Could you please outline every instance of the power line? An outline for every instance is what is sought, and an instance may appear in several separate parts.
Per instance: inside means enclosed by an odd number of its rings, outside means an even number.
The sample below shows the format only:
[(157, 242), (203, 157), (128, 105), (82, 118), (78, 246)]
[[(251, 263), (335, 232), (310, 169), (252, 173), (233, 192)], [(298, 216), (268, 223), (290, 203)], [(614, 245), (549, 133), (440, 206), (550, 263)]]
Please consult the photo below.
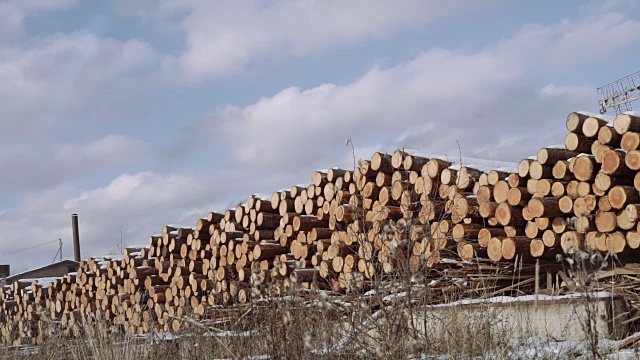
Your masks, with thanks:
[(12, 255), (26, 251), (43, 246), (54, 243), (59, 243), (60, 241), (60, 239), (56, 239), (56, 240), (48, 242), (22, 249), (18, 250), (16, 250), (3, 254), (0, 255), (0, 257), (4, 257)]

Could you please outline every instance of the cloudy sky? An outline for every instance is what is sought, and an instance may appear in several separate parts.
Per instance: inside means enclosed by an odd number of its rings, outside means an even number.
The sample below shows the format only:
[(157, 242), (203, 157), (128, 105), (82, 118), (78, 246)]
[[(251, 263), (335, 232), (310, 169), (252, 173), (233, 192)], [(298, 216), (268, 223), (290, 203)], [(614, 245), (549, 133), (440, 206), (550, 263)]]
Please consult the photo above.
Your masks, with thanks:
[(128, 245), (145, 243), (167, 223), (192, 225), (210, 210), (223, 210), (254, 192), (268, 193), (300, 183), (309, 183), (312, 170), (353, 164), (345, 140), (351, 137), (359, 158), (370, 157), (373, 151), (409, 148), (444, 154), (457, 153), (458, 142), (465, 156), (515, 161), (535, 153), (541, 146), (563, 142), (565, 115), (574, 110), (597, 111), (597, 87), (640, 69), (637, 60), (640, 41), (640, 5), (635, 1), (535, 1), (325, 0), (274, 1), (138, 0), (86, 1), (74, 0), (0, 0), (0, 242), (0, 263), (10, 263), (14, 272), (50, 263), (58, 249), (55, 243), (7, 256), (11, 252), (63, 238), (65, 257), (72, 257), (70, 214), (79, 213), (83, 257), (112, 252), (121, 240)]

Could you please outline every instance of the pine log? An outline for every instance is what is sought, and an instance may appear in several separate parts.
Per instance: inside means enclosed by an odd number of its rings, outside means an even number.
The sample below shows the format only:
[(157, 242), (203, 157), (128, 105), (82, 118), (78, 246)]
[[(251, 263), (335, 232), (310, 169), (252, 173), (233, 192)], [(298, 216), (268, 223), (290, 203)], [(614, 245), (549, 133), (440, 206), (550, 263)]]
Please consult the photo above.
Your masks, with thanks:
[(625, 234), (619, 231), (611, 233), (606, 237), (606, 244), (608, 252), (618, 254), (623, 252), (627, 244)]
[(593, 181), (597, 173), (600, 168), (600, 164), (598, 164), (592, 156), (582, 156), (575, 159), (573, 166), (573, 173), (578, 180), (583, 181)]
[(559, 206), (559, 200), (554, 197), (543, 197), (541, 198), (534, 198), (530, 199), (527, 205), (530, 215), (535, 218), (538, 217), (554, 217), (559, 216), (563, 214)]
[(498, 205), (495, 211), (495, 216), (499, 223), (504, 226), (511, 225), (515, 226), (519, 226), (524, 225), (526, 221), (523, 216), (522, 209), (517, 207), (513, 207), (506, 203), (502, 203)]
[(565, 214), (571, 213), (573, 209), (573, 200), (568, 196), (562, 196), (558, 201), (558, 207), (561, 212)]
[(613, 124), (615, 129), (618, 134), (623, 135), (627, 132), (630, 131), (636, 132), (640, 132), (640, 117), (635, 116), (627, 114), (618, 114), (615, 118)]
[(391, 155), (377, 152), (372, 156), (370, 164), (371, 169), (378, 172), (382, 172), (390, 174), (394, 173), (394, 169), (391, 163)]
[(406, 155), (404, 158), (403, 162), (403, 166), (404, 170), (409, 171), (421, 172), (422, 167), (427, 164), (430, 159), (417, 156), (413, 155)]
[(625, 163), (625, 153), (621, 151), (609, 150), (603, 155), (602, 164), (602, 172), (608, 175), (624, 177), (630, 177), (634, 176), (636, 172), (630, 169)]
[(591, 146), (596, 139), (590, 139), (584, 136), (585, 135), (581, 135), (574, 133), (569, 133), (565, 139), (565, 146), (568, 150), (583, 153), (590, 153), (591, 149)]
[(543, 148), (539, 150), (537, 156), (537, 160), (540, 164), (547, 165), (553, 165), (557, 162), (561, 160), (567, 160), (578, 155), (578, 152), (571, 151), (561, 148)]
[(494, 185), (499, 181), (505, 179), (509, 176), (509, 173), (502, 171), (492, 170), (487, 173), (487, 181), (489, 185)]
[(490, 260), (497, 262), (501, 260), (502, 260), (503, 256), (502, 255), (502, 240), (499, 238), (494, 237), (489, 240), (487, 248), (487, 254)]
[(552, 173), (553, 165), (544, 165), (537, 161), (532, 161), (529, 166), (529, 176), (534, 179), (539, 180), (543, 178), (548, 178), (552, 177)]
[(620, 134), (618, 134), (614, 128), (610, 126), (604, 126), (600, 128), (598, 135), (598, 140), (601, 144), (610, 146), (615, 147), (619, 147), (622, 137)]
[(443, 170), (451, 166), (451, 162), (439, 159), (433, 158), (429, 160), (426, 166), (426, 174), (425, 171), (425, 166), (423, 166), (422, 171), (422, 176), (427, 176), (433, 179), (438, 178)]
[(508, 190), (507, 198), (507, 202), (512, 206), (522, 206), (526, 205), (532, 196), (529, 192), (527, 192), (526, 188), (521, 188), (515, 187)]
[(640, 133), (634, 132), (626, 132), (622, 137), (620, 145), (621, 149), (625, 150), (626, 151), (637, 150), (640, 146)]
[(506, 237), (506, 233), (505, 233), (504, 229), (498, 228), (482, 228), (478, 233), (478, 243), (481, 247), (486, 248), (489, 244), (491, 238), (499, 238)]
[(518, 164), (518, 169), (517, 174), (522, 178), (526, 178), (529, 176), (529, 172), (530, 164), (535, 160), (529, 159), (522, 159)]
[(606, 126), (607, 122), (606, 120), (594, 117), (589, 117), (583, 122), (582, 129), (582, 133), (587, 137), (595, 137), (598, 135), (600, 128)]
[(555, 197), (560, 198), (564, 196), (566, 194), (565, 187), (567, 183), (559, 181), (555, 181), (551, 187), (551, 195)]
[(582, 130), (584, 122), (590, 116), (575, 112), (571, 112), (568, 116), (566, 120), (566, 127), (569, 132), (574, 133), (582, 134)]
[(498, 203), (503, 203), (507, 202), (510, 188), (507, 182), (505, 181), (499, 181), (494, 185), (493, 192), (493, 196), (494, 200)]
[(526, 177), (522, 177), (518, 174), (517, 173), (513, 173), (508, 175), (507, 181), (510, 187), (523, 187), (525, 186), (527, 181)]
[(569, 170), (569, 162), (565, 160), (558, 160), (554, 165), (552, 171), (552, 175), (554, 179), (561, 180), (569, 180), (573, 179), (573, 175)]
[(514, 259), (516, 255), (529, 255), (530, 245), (531, 239), (524, 237), (507, 237), (502, 240), (502, 255), (504, 259), (509, 260)]
[(609, 211), (598, 211), (595, 216), (595, 221), (597, 230), (602, 233), (611, 232), (615, 230), (617, 225), (617, 217), (615, 212)]
[(621, 209), (625, 208), (629, 204), (636, 203), (640, 203), (640, 193), (634, 187), (626, 186), (615, 186), (609, 190), (608, 194), (609, 202), (614, 209)]
[(549, 179), (539, 179), (537, 183), (537, 188), (536, 193), (544, 197), (550, 195), (551, 193), (551, 189), (554, 182), (553, 180)]
[(625, 163), (628, 168), (632, 170), (640, 170), (640, 151), (636, 150), (632, 150), (632, 151), (627, 152), (625, 156)]
[(529, 251), (532, 256), (537, 258), (542, 256), (544, 254), (545, 250), (545, 245), (543, 241), (544, 240), (536, 239), (532, 239), (530, 243)]
[(628, 231), (625, 236), (626, 238), (627, 246), (632, 249), (636, 249), (640, 248), (640, 234), (636, 231)]
[(551, 248), (556, 246), (559, 244), (561, 235), (558, 233), (554, 231), (550, 230), (545, 230), (542, 235), (542, 240), (545, 247)]

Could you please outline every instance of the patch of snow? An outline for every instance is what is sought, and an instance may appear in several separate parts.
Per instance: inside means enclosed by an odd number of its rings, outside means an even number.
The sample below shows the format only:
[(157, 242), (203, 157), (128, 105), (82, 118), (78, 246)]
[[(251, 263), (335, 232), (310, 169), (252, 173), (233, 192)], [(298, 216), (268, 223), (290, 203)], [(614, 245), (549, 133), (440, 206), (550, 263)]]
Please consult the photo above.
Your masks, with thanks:
[[(536, 295), (528, 295), (524, 296), (515, 297), (505, 296), (500, 296), (484, 299), (465, 299), (454, 302), (441, 304), (429, 305), (432, 307), (443, 307), (465, 305), (484, 303), (507, 303), (528, 302), (532, 302), (536, 300)], [(593, 298), (609, 298), (615, 296), (612, 293), (604, 291), (597, 292), (584, 294), (585, 293), (576, 293), (558, 296), (542, 295), (537, 295), (537, 302), (546, 301), (553, 301), (582, 298), (586, 296)]]

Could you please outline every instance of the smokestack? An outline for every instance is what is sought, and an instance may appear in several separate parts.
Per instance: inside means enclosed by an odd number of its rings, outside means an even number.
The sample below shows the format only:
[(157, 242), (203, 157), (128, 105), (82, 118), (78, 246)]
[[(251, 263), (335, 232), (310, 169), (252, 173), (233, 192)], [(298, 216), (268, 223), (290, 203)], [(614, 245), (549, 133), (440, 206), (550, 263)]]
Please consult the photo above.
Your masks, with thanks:
[(79, 262), (81, 261), (80, 252), (79, 232), (78, 221), (78, 215), (73, 213), (71, 217), (72, 219), (73, 240), (74, 248), (74, 255), (75, 261)]

